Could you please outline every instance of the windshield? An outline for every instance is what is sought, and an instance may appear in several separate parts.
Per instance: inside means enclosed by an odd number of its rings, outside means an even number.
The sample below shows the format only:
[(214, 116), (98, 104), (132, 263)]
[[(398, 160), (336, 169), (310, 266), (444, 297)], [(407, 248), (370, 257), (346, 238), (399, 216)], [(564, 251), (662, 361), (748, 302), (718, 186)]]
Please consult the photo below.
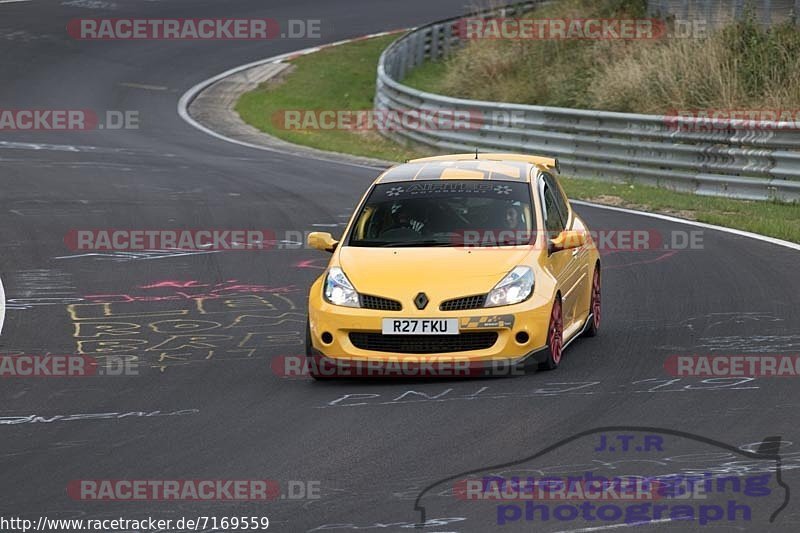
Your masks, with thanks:
[(529, 184), (519, 182), (472, 180), (436, 180), (387, 183), (376, 185), (356, 218), (349, 242), (349, 246), (498, 246), (529, 244), (536, 228), (533, 220)]

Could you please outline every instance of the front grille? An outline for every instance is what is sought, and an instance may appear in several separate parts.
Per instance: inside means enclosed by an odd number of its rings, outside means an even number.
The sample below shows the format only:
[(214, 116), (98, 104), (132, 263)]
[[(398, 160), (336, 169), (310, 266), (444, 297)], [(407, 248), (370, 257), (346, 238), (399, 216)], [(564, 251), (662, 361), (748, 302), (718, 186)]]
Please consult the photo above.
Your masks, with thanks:
[(488, 349), (494, 345), (498, 336), (497, 332), (466, 332), (456, 335), (384, 335), (380, 333), (350, 332), (349, 337), (351, 343), (359, 349), (378, 352), (426, 354), (460, 352), (474, 350)]
[(475, 295), (443, 301), (440, 305), (440, 311), (456, 311), (474, 309), (483, 308), (485, 301), (486, 295)]
[(400, 302), (395, 300), (369, 295), (361, 295), (361, 306), (366, 309), (386, 311), (398, 311), (402, 310), (402, 306)]

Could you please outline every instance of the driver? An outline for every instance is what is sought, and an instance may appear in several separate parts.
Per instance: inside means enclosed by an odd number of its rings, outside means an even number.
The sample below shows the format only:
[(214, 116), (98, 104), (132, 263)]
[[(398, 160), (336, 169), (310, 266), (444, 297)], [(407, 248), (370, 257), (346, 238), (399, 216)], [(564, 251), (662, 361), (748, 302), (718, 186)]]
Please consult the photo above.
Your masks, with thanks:
[(515, 230), (520, 229), (521, 225), (521, 218), (518, 211), (516, 207), (510, 205), (506, 210), (504, 219), (506, 228), (508, 229)]
[(410, 210), (405, 204), (394, 204), (391, 208), (391, 220), (390, 224), (382, 233), (383, 236), (389, 232), (395, 232), (399, 230), (405, 230), (412, 231), (419, 234), (424, 224), (415, 219)]
[(390, 229), (403, 228), (411, 228), (412, 226), (411, 216), (406, 206), (400, 203), (395, 210), (394, 208), (392, 213), (393, 221), (392, 225)]

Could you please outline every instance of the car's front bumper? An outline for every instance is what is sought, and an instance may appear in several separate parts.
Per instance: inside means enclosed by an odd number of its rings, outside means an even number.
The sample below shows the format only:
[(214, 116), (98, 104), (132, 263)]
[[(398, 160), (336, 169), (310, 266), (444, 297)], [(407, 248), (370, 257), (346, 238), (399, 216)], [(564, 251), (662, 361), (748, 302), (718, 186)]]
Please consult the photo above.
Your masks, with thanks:
[[(433, 308), (421, 311), (408, 309), (398, 312), (336, 306), (328, 303), (321, 297), (321, 283), (319, 279), (311, 288), (309, 303), (309, 316), (310, 354), (330, 363), (362, 364), (370, 362), (403, 363), (407, 365), (433, 363), (468, 363), (471, 368), (492, 368), (521, 364), (531, 358), (542, 359), (547, 342), (547, 335), (552, 303), (534, 294), (531, 298), (519, 304), (509, 306), (447, 312)], [(410, 318), (429, 318), (434, 319), (455, 318), (459, 320), (459, 336), (479, 332), (492, 332), (497, 334), (497, 338), (490, 346), (479, 349), (458, 350), (439, 353), (409, 353), (407, 349), (401, 352), (395, 352), (383, 347), (380, 351), (358, 348), (350, 337), (350, 333), (369, 333), (373, 335), (381, 335), (383, 318), (401, 319)], [(394, 335), (382, 337), (401, 337)]]

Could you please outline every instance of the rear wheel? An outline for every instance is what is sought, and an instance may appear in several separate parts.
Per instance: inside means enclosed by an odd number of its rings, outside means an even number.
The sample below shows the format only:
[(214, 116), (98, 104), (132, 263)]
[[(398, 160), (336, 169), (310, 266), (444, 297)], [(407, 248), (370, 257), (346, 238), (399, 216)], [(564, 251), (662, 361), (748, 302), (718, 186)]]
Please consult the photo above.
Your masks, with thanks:
[(553, 305), (548, 332), (548, 341), (547, 356), (544, 362), (539, 365), (539, 370), (555, 370), (559, 365), (561, 360), (563, 347), (563, 322), (561, 300), (558, 296)]
[(593, 337), (598, 334), (601, 317), (601, 281), (599, 265), (595, 267), (593, 278), (590, 306), (589, 310), (592, 315), (592, 318), (585, 331), (585, 336), (589, 337)]

